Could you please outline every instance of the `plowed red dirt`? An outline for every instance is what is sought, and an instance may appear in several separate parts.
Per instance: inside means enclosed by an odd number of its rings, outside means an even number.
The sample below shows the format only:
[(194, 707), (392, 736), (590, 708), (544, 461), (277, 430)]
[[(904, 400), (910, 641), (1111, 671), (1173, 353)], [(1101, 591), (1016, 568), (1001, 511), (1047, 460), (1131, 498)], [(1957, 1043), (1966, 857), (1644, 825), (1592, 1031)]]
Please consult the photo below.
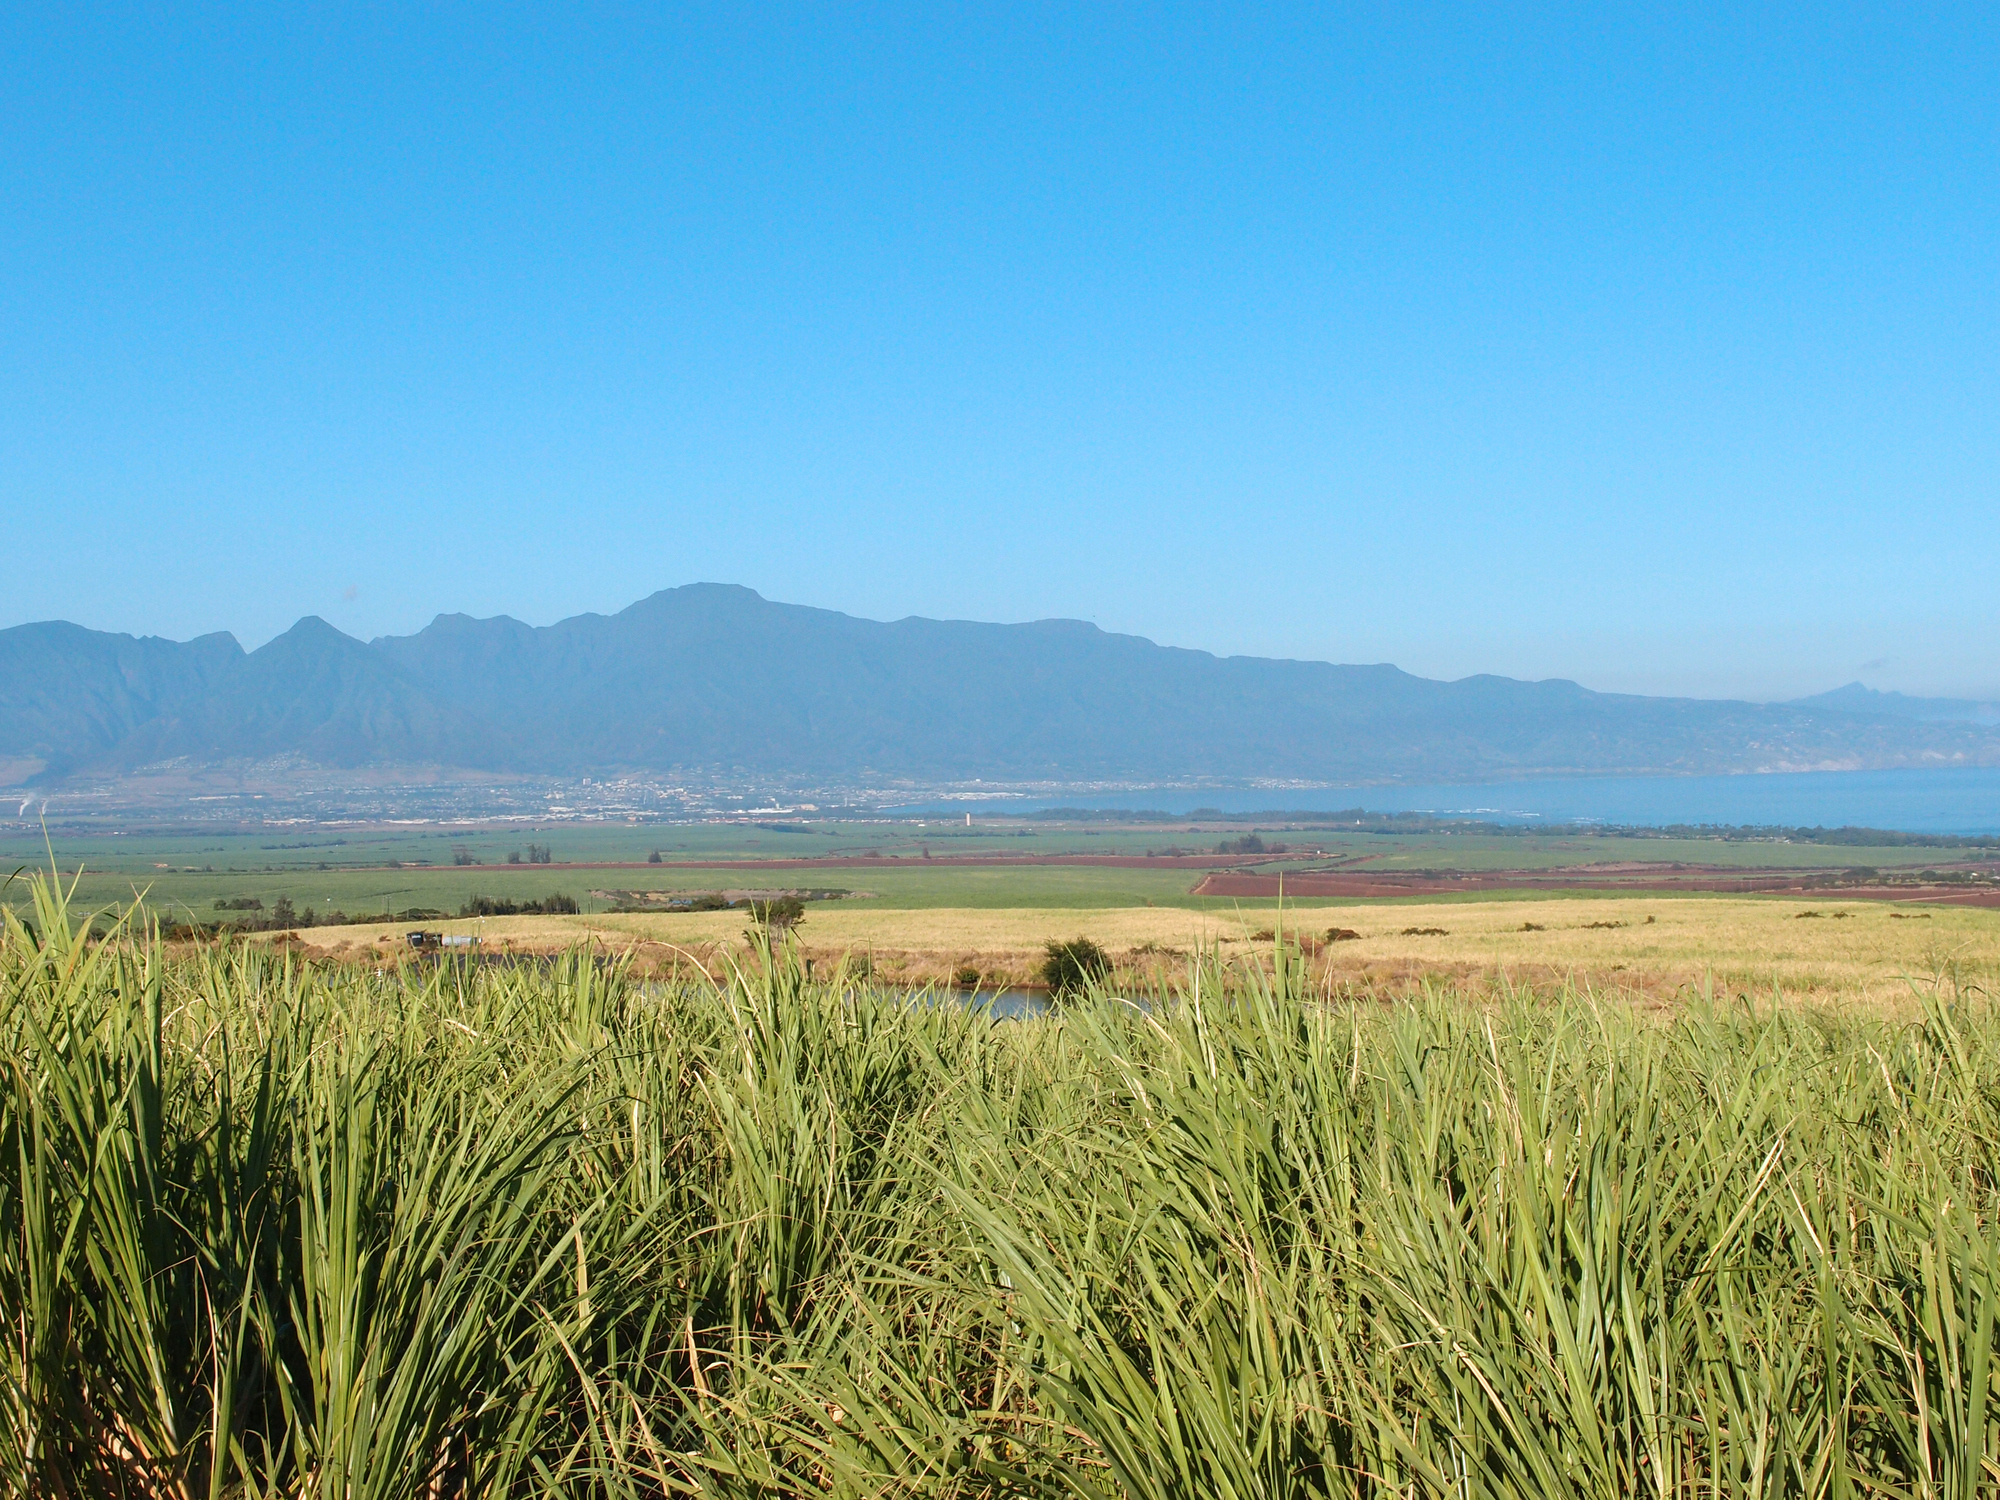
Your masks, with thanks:
[(2000, 888), (1939, 883), (1849, 884), (1823, 872), (1771, 870), (1748, 875), (1739, 869), (1625, 863), (1564, 869), (1386, 873), (1319, 871), (1270, 874), (1238, 869), (1210, 873), (1193, 888), (1192, 895), (1245, 898), (1292, 897), (1300, 899), (1389, 899), (1502, 891), (1683, 892), (1687, 893), (1801, 895), (1860, 900), (1913, 901), (2000, 908)]

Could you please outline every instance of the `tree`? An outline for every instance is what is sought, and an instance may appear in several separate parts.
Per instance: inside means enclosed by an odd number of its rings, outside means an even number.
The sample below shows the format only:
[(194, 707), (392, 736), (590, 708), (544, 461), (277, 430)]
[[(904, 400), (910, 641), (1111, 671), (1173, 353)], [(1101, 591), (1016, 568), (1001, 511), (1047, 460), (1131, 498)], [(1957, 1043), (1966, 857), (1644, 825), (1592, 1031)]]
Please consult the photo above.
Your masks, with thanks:
[(1112, 967), (1111, 960), (1101, 947), (1088, 938), (1080, 936), (1065, 942), (1050, 940), (1045, 945), (1045, 957), (1039, 971), (1042, 980), (1048, 987), (1053, 1001), (1062, 1002), (1084, 993), (1108, 976)]
[(763, 901), (754, 900), (749, 904), (752, 921), (770, 933), (780, 933), (802, 923), (805, 916), (803, 899), (793, 896), (785, 896)]

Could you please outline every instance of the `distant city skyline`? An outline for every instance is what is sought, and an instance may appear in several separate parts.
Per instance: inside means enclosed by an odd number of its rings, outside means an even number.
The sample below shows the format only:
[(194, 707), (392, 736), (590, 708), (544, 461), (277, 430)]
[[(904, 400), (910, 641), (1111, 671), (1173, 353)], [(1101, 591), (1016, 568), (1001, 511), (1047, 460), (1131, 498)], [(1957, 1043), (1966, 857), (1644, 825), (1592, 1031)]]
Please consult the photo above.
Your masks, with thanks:
[(110, 7), (0, 17), (8, 84), (0, 109), (0, 507), (10, 559), (0, 627), (41, 619), (182, 639), (224, 628), (252, 648), (311, 613), (360, 638), (415, 632), (440, 611), (544, 623), (704, 579), (868, 618), (1064, 618), (1216, 653), (1393, 664), (1426, 677), (1566, 678), (1598, 690), (1782, 700), (1857, 681), (1917, 695), (2000, 698), (2000, 20), (1993, 12), (1767, 7), (1750, 12), (1154, 8), (1141, 12), (696, 7), (658, 18), (607, 8), (474, 16), (409, 8), (217, 14)]

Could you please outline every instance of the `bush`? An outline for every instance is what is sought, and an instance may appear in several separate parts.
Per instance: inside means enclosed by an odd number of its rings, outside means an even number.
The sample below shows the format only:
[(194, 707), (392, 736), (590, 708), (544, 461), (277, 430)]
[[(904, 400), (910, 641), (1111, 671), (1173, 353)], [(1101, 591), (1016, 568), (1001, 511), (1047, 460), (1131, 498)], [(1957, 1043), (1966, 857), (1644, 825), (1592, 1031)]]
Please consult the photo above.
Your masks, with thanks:
[(805, 916), (804, 901), (797, 897), (787, 896), (750, 903), (750, 914), (755, 924), (771, 932), (781, 932), (802, 923)]
[(1040, 967), (1039, 975), (1054, 1000), (1064, 1000), (1083, 993), (1110, 974), (1112, 966), (1109, 956), (1091, 939), (1080, 936), (1064, 942), (1052, 940), (1045, 943), (1045, 957)]
[(706, 912), (732, 909), (733, 903), (719, 892), (704, 892), (668, 900), (665, 905), (668, 910), (684, 912)]

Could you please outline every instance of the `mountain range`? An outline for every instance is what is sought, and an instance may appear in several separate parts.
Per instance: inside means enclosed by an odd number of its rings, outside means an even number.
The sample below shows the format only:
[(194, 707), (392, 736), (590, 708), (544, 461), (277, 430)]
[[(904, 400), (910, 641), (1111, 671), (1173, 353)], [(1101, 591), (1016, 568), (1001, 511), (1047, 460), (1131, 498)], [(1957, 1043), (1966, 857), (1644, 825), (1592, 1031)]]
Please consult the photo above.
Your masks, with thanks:
[(289, 759), (327, 768), (418, 767), (557, 775), (670, 770), (812, 777), (1023, 781), (1277, 779), (1338, 784), (1582, 773), (1686, 773), (2000, 764), (2000, 708), (1874, 692), (1857, 684), (1788, 705), (1601, 693), (1562, 680), (1424, 679), (1390, 667), (1210, 655), (1064, 620), (1006, 625), (910, 618), (888, 624), (765, 599), (745, 587), (701, 584), (662, 591), (613, 615), (584, 614), (547, 626), (442, 614), (418, 634), (359, 642), (314, 616), (247, 654), (227, 633), (179, 643), (47, 622), (0, 631), (0, 785), (46, 785), (77, 776), (130, 774), (166, 763), (211, 766)]
[(2000, 726), (2000, 703), (1958, 699), (1916, 697), (1897, 692), (1869, 689), (1857, 681), (1840, 688), (1794, 701), (1797, 706), (1825, 708), (1867, 715), (1884, 715), (1930, 722), (1960, 721)]

